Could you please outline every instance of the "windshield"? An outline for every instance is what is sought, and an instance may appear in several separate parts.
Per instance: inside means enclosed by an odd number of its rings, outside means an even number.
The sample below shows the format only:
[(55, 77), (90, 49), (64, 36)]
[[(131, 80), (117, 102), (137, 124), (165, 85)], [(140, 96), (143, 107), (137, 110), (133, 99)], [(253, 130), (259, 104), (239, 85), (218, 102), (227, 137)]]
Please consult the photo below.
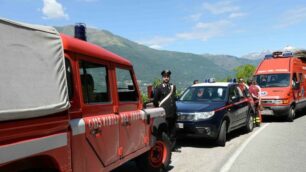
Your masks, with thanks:
[(269, 87), (285, 87), (289, 86), (290, 74), (267, 74), (263, 75), (256, 75), (255, 77), (256, 81), (260, 87), (264, 88)]
[(213, 86), (215, 87), (210, 87), (204, 86), (206, 87), (189, 87), (183, 94), (180, 98), (179, 100), (182, 101), (209, 101), (207, 102), (214, 101), (225, 101), (226, 99), (227, 87), (221, 87)]

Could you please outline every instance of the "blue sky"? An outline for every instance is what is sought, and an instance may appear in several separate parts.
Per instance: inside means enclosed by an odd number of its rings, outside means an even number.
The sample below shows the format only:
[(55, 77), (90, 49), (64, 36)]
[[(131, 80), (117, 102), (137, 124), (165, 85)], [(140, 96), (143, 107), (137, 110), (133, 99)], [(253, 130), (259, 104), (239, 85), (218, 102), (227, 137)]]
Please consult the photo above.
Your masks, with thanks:
[(82, 22), (88, 26), (106, 30), (131, 40), (157, 49), (161, 49), (195, 53), (200, 54), (206, 53), (217, 54), (226, 54), (240, 56), (253, 52), (260, 52), (264, 50), (274, 50), (281, 49), (288, 45), (299, 48), (306, 48), (306, 0), (220, 0), (153, 0), (149, 1), (143, 0), (31, 0), (0, 0), (0, 17), (31, 23), (56, 26), (60, 26)]

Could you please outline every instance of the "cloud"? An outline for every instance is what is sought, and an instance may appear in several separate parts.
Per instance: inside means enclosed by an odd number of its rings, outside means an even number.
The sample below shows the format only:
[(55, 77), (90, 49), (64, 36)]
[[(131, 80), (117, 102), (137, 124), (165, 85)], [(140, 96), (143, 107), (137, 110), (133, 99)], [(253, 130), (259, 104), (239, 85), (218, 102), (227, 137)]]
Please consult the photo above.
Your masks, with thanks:
[(158, 36), (148, 40), (138, 41), (138, 43), (146, 45), (150, 47), (151, 48), (158, 49), (162, 49), (162, 47), (175, 41), (176, 41), (176, 38), (172, 37), (162, 37)]
[(162, 49), (162, 46), (160, 45), (149, 45), (150, 48), (157, 49)]
[[(207, 41), (210, 39), (226, 35), (230, 32), (234, 33), (238, 33), (244, 31), (240, 29), (236, 31), (231, 29), (234, 25), (235, 21), (234, 19), (245, 16), (248, 14), (241, 11), (240, 7), (234, 4), (230, 1), (219, 1), (221, 2), (212, 3), (204, 2), (199, 10), (190, 15), (184, 18), (194, 23), (192, 27), (188, 30), (184, 32), (177, 33), (171, 37), (156, 37), (146, 41), (141, 41), (138, 43), (143, 44), (156, 49), (160, 49), (164, 46), (172, 43), (176, 41), (185, 40), (194, 40)], [(207, 15), (209, 13), (216, 15), (212, 18), (216, 18), (217, 20), (208, 22), (203, 20), (203, 14)]]
[(79, 0), (77, 1), (86, 2), (96, 2), (100, 0)]
[(42, 11), (44, 16), (42, 17), (45, 19), (69, 19), (69, 18), (68, 14), (65, 13), (62, 4), (61, 4), (55, 0), (43, 0), (43, 6)]
[(232, 19), (245, 16), (247, 15), (247, 13), (241, 12), (240, 7), (236, 5), (235, 5), (230, 1), (219, 1), (221, 2), (213, 3), (209, 3), (207, 2), (203, 3), (201, 9), (197, 12), (185, 18), (193, 21), (200, 21), (201, 17), (208, 12), (218, 16), (219, 15), (225, 14), (229, 16), (227, 17), (230, 19)]
[(192, 20), (193, 21), (199, 21), (203, 14), (202, 12), (198, 12), (200, 13), (196, 13), (191, 15), (185, 18)]
[(219, 1), (221, 2), (213, 3), (203, 3), (203, 8), (208, 11), (211, 12), (211, 13), (216, 15), (228, 13), (238, 12), (240, 11), (240, 7), (238, 6), (233, 5), (231, 1)]
[(289, 11), (284, 12), (284, 16), (283, 14), (281, 21), (282, 20), (279, 25), (279, 27), (284, 28), (300, 23), (304, 21), (306, 21), (306, 8), (305, 6), (303, 7), (299, 7), (295, 9), (287, 10)]
[(220, 36), (224, 35), (227, 30), (232, 26), (232, 22), (227, 20), (219, 20), (221, 21), (209, 22), (198, 22), (194, 27), (192, 31), (188, 32), (179, 33), (175, 36), (179, 39), (188, 40), (199, 40), (206, 41), (211, 38)]
[(248, 14), (241, 12), (233, 12), (235, 13), (231, 13), (229, 16), (230, 19), (232, 19), (245, 16)]
[(197, 40), (206, 41), (211, 38), (218, 37), (224, 35), (226, 32), (233, 24), (231, 21), (227, 20), (219, 20), (221, 21), (211, 22), (198, 22), (193, 28), (190, 32), (185, 32), (179, 33), (172, 37), (155, 37), (151, 39), (143, 41), (138, 41), (138, 43), (143, 44), (155, 49), (161, 49), (165, 46), (176, 41), (183, 40)]

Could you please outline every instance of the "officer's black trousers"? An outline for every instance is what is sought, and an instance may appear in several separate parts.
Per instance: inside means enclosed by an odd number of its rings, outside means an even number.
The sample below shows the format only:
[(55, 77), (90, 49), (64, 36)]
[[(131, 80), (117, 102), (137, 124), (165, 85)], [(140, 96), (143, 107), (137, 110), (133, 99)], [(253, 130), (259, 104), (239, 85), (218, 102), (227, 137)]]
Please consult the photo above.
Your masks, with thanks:
[(166, 119), (168, 126), (168, 135), (173, 145), (173, 148), (176, 140), (176, 118), (174, 117), (167, 117)]

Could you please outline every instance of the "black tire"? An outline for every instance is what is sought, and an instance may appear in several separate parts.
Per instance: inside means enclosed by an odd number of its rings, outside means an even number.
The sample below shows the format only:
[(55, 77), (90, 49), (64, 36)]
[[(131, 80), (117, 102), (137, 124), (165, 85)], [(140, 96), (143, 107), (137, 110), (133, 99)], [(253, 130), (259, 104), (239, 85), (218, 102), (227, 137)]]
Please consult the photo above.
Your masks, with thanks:
[(288, 113), (286, 120), (289, 122), (293, 122), (295, 117), (295, 112), (296, 114), (295, 109), (293, 106), (291, 106)]
[(250, 112), (247, 118), (245, 129), (247, 133), (252, 132), (254, 128), (254, 116), (252, 112)]
[(167, 134), (163, 132), (157, 139), (157, 140), (154, 146), (147, 152), (140, 156), (135, 159), (135, 161), (140, 171), (149, 172), (161, 172), (168, 171), (169, 165), (171, 161), (172, 152), (171, 151), (171, 142)]
[(222, 123), (218, 136), (216, 140), (216, 144), (219, 146), (223, 146), (224, 147), (226, 143), (227, 128), (227, 124), (225, 120), (222, 122)]

